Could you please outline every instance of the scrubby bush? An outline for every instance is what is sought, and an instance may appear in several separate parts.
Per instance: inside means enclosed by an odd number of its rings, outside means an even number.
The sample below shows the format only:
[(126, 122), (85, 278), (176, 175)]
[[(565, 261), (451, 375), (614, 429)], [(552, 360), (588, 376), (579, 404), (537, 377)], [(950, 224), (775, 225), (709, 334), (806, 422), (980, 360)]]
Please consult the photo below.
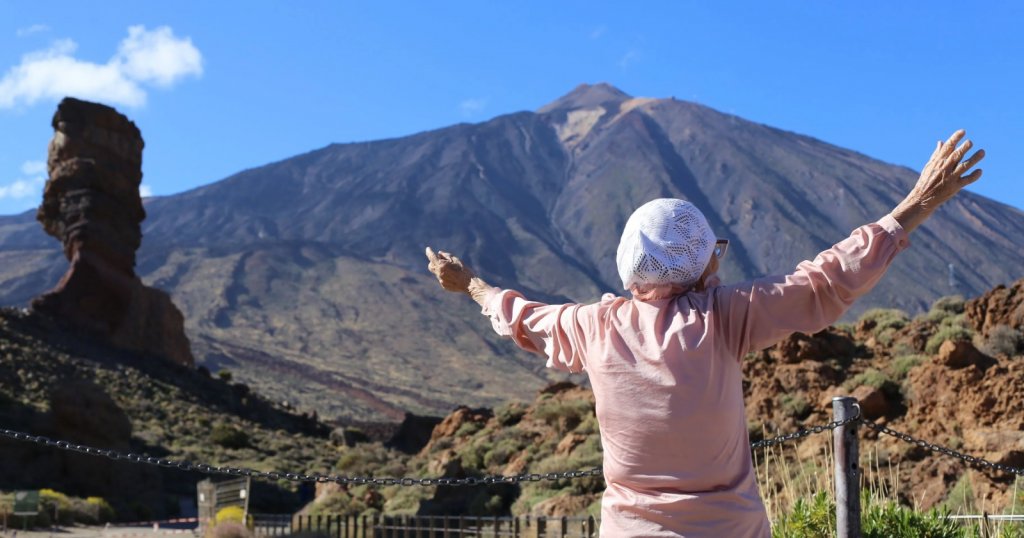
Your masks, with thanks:
[(219, 510), (215, 516), (214, 526), (219, 526), (223, 524), (232, 523), (240, 525), (244, 524), (246, 528), (252, 529), (254, 525), (253, 516), (250, 514), (246, 514), (242, 507), (235, 506), (229, 506)]
[(106, 523), (114, 520), (116, 516), (116, 513), (110, 503), (100, 497), (93, 496), (86, 499), (86, 502), (94, 513), (96, 521), (96, 523)]
[(933, 303), (926, 317), (930, 321), (938, 323), (945, 319), (964, 313), (965, 307), (965, 301), (963, 297), (958, 294), (953, 296), (945, 296), (938, 299)]
[(947, 340), (956, 341), (971, 341), (973, 335), (972, 331), (961, 325), (948, 325), (940, 327), (937, 332), (928, 339), (925, 348), (925, 352), (930, 355), (937, 353), (941, 345)]
[(811, 406), (803, 395), (797, 394), (784, 393), (780, 397), (780, 408), (788, 415), (798, 419), (806, 418), (810, 414)]
[(967, 529), (958, 522), (948, 518), (949, 512), (935, 509), (925, 512), (918, 512), (891, 501), (868, 502), (862, 516), (862, 535), (866, 538), (958, 538), (968, 536)]
[(244, 432), (239, 429), (227, 424), (218, 424), (213, 427), (210, 434), (210, 441), (213, 443), (229, 449), (237, 449), (244, 448), (249, 446), (249, 436)]
[(810, 499), (799, 498), (794, 503), (790, 513), (784, 514), (775, 521), (772, 527), (772, 538), (797, 538), (834, 536), (836, 526), (834, 502), (827, 493), (822, 491), (817, 493)]
[(866, 311), (860, 318), (861, 323), (868, 322), (874, 326), (870, 329), (876, 337), (884, 331), (888, 330), (893, 331), (897, 330), (905, 326), (909, 321), (909, 316), (901, 310), (896, 309), (874, 308)]
[(513, 439), (504, 439), (496, 441), (490, 449), (486, 451), (483, 457), (483, 463), (488, 469), (506, 464), (513, 455), (517, 453), (522, 449), (522, 444)]
[(553, 399), (540, 402), (534, 409), (534, 416), (549, 425), (556, 427), (559, 433), (563, 434), (574, 429), (581, 424), (584, 418), (594, 414), (594, 406), (590, 401), (581, 399), (571, 400), (558, 400)]
[(495, 417), (499, 425), (508, 427), (519, 423), (525, 413), (525, 406), (518, 402), (512, 402), (497, 409), (495, 413)]
[(888, 369), (892, 376), (896, 380), (901, 380), (906, 377), (910, 370), (922, 362), (926, 357), (919, 354), (910, 354), (908, 355), (902, 355), (894, 358), (890, 364)]
[[(873, 500), (866, 491), (862, 501), (861, 530), (864, 538), (957, 538), (969, 536), (968, 529), (954, 520), (948, 519), (949, 511), (933, 509), (927, 512), (918, 512), (889, 500)], [(834, 499), (827, 492), (819, 492), (809, 499), (800, 498), (796, 500), (790, 512), (776, 519), (772, 527), (772, 538), (798, 538), (835, 536), (836, 523)]]
[(984, 340), (981, 346), (982, 351), (991, 356), (999, 355), (1014, 356), (1024, 349), (1024, 335), (1018, 330), (1006, 325), (996, 325), (989, 332), (988, 336)]

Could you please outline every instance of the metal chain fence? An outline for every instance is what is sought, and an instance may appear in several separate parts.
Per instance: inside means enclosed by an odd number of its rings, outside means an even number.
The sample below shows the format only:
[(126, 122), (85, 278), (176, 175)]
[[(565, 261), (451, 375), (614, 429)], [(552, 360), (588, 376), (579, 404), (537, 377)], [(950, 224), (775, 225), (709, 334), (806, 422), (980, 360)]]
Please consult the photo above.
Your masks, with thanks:
[(891, 436), (924, 449), (958, 459), (969, 465), (1001, 471), (1019, 476), (1024, 476), (1024, 468), (1018, 468), (972, 456), (947, 447), (928, 442), (861, 418), (859, 422), (870, 429), (879, 433)]
[[(0, 435), (13, 439), (95, 456), (101, 456), (118, 461), (126, 461), (207, 474), (216, 474), (298, 482), (331, 482), (342, 484), (384, 486), (470, 486), (496, 484), (513, 484), (601, 476), (602, 468), (539, 474), (535, 473), (513, 475), (493, 475), (481, 477), (453, 478), (444, 477), (434, 478), (351, 477), (339, 475), (289, 473), (285, 472), (267, 472), (246, 468), (239, 468), (171, 460), (127, 452), (92, 447), (6, 429), (0, 429)], [(838, 428), (844, 425), (857, 422), (878, 433), (892, 436), (930, 451), (956, 458), (970, 465), (1024, 476), (1024, 469), (993, 462), (925, 441), (864, 419), (859, 414), (843, 420), (838, 420), (751, 443), (752, 450), (766, 448)]]

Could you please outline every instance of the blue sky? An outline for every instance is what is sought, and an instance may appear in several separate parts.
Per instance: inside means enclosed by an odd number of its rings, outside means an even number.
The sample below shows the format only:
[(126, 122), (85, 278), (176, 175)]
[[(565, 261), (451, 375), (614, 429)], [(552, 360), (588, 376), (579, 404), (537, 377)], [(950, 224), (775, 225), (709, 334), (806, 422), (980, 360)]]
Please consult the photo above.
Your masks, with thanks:
[(498, 1), (404, 2), (125, 2), (0, 2), (0, 215), (20, 212), (39, 205), (51, 116), (60, 96), (69, 93), (115, 106), (139, 125), (145, 140), (144, 191), (163, 196), (219, 180), (235, 172), (336, 143), (396, 137), (462, 122), (479, 122), (501, 114), (538, 108), (584, 83), (608, 82), (635, 96), (670, 97), (694, 101), (758, 122), (809, 135), (886, 161), (919, 169), (939, 138), (962, 126), (986, 152), (985, 177), (970, 190), (1024, 209), (1024, 31), (1024, 2), (702, 2)]

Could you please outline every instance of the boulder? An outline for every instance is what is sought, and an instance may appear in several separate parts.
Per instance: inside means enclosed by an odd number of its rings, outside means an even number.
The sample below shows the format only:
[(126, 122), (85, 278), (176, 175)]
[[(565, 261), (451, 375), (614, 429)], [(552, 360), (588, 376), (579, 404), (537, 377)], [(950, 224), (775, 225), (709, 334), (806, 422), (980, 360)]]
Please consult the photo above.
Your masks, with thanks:
[(955, 369), (964, 368), (973, 365), (978, 364), (984, 360), (984, 355), (979, 352), (970, 341), (963, 340), (946, 340), (940, 347), (936, 359), (938, 363), (950, 368)]
[(892, 412), (892, 407), (885, 394), (881, 389), (876, 388), (866, 385), (860, 385), (851, 393), (851, 397), (855, 398), (860, 406), (862, 417), (869, 420), (874, 420), (886, 416)]

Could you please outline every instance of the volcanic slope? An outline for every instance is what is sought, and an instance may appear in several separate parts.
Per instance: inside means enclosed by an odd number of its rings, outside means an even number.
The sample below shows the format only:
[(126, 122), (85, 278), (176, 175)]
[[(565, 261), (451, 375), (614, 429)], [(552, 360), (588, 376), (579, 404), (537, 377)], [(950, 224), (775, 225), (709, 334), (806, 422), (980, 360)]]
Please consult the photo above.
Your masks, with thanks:
[[(804, 136), (776, 129), (680, 100), (635, 98), (605, 84), (583, 85), (538, 111), (507, 114), (479, 124), (463, 124), (395, 139), (334, 145), (240, 173), (194, 191), (149, 200), (137, 271), (147, 283), (169, 291), (184, 313), (197, 360), (214, 370), (226, 368), (261, 392), (318, 409), (323, 416), (397, 420), (404, 409), (440, 415), (458, 404), (491, 405), (510, 399), (527, 399), (550, 378), (541, 359), (522, 353), (495, 337), (477, 307), (465, 297), (442, 293), (425, 269), (425, 245), (456, 252), (491, 282), (545, 301), (594, 301), (601, 293), (620, 291), (613, 258), (620, 230), (633, 208), (655, 197), (683, 197), (702, 208), (718, 235), (732, 240), (721, 274), (726, 282), (786, 271), (847, 235), (855, 227), (885, 215), (913, 185), (918, 173)], [(912, 246), (852, 315), (879, 304), (919, 313), (938, 297), (958, 292), (969, 296), (1019, 277), (1024, 263), (1024, 213), (972, 193), (962, 193), (912, 236)], [(0, 303), (17, 305), (53, 285), (67, 263), (27, 213), (0, 219)]]

